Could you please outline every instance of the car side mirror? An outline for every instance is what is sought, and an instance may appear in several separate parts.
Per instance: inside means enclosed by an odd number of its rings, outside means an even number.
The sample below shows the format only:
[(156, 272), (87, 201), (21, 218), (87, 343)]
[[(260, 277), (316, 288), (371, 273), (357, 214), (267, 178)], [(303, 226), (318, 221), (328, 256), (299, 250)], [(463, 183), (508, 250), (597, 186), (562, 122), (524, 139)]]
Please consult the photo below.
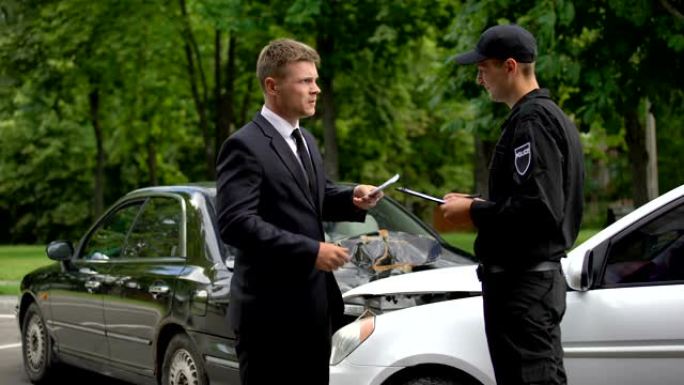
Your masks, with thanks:
[(72, 256), (74, 252), (71, 242), (65, 241), (54, 241), (47, 245), (46, 249), (46, 253), (49, 258), (56, 261), (65, 261), (69, 260)]
[(593, 284), (593, 249), (589, 249), (586, 253), (583, 261), (580, 278), (580, 291), (587, 291)]

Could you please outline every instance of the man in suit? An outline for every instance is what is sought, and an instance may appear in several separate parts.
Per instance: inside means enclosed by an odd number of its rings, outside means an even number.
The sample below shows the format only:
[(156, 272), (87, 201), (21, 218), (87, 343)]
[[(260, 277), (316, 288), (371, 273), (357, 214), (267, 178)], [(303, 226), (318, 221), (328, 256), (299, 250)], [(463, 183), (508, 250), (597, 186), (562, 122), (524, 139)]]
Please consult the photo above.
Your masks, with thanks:
[[(314, 115), (317, 96), (321, 91), (316, 84), (319, 56), (311, 47), (293, 40), (281, 39), (269, 43), (260, 53), (257, 64), (257, 74), (264, 92), (265, 104), (255, 118), (223, 143), (217, 162), (217, 205), (221, 237), (225, 242), (239, 248), (231, 288), (230, 321), (235, 330), (237, 338), (236, 350), (240, 364), (240, 377), (243, 385), (276, 383), (327, 384), (329, 377), (328, 365), (332, 332), (340, 326), (343, 309), (341, 294), (332, 272), (349, 260), (348, 250), (324, 241), (322, 221), (363, 221), (367, 210), (376, 204), (383, 194), (368, 195), (374, 186), (341, 187), (330, 184), (324, 172), (322, 159), (313, 136), (299, 126), (299, 119)], [(293, 354), (295, 345), (301, 353)]]

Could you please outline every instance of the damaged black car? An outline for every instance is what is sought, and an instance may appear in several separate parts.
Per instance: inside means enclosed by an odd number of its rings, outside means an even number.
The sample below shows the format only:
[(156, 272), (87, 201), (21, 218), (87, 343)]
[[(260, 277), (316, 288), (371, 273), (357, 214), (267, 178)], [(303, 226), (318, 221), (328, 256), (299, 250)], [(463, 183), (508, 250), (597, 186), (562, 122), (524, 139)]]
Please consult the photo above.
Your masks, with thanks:
[[(235, 250), (221, 242), (217, 230), (214, 205), (215, 189), (212, 184), (145, 188), (133, 191), (112, 205), (75, 245), (66, 241), (52, 242), (47, 248), (47, 255), (54, 263), (27, 274), (22, 280), (17, 316), (22, 335), (24, 366), (31, 381), (40, 382), (55, 375), (56, 366), (74, 365), (135, 383), (148, 384), (188, 383), (239, 384), (238, 362), (235, 350), (235, 336), (228, 322), (227, 311)], [(325, 223), (326, 239), (349, 248), (353, 260), (334, 273), (343, 292), (368, 282), (407, 272), (473, 263), (470, 255), (449, 245), (432, 229), (391, 199), (385, 198), (368, 213), (365, 223)], [(354, 317), (358, 305), (349, 303), (344, 310)]]

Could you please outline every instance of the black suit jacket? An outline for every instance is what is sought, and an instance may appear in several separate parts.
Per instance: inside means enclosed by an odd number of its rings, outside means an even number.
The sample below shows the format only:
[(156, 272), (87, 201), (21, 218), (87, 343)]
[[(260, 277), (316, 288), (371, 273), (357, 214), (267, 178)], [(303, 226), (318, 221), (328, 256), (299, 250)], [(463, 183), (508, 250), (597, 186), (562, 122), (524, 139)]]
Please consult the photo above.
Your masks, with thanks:
[(279, 133), (260, 113), (223, 143), (217, 162), (217, 201), (218, 219), (221, 236), (225, 242), (238, 248), (231, 286), (230, 320), (234, 328), (241, 334), (253, 330), (259, 334), (267, 324), (273, 327), (293, 327), (329, 337), (331, 328), (338, 326), (343, 312), (343, 305), (339, 288), (332, 274), (320, 271), (314, 266), (319, 246), (317, 242), (325, 240), (321, 221), (337, 221), (341, 220), (364, 221), (365, 212), (356, 208), (352, 203), (353, 188), (331, 185), (324, 172), (322, 159), (313, 136), (307, 130), (302, 131), (311, 155), (318, 183), (318, 196), (312, 197), (306, 184), (303, 170), (293, 152)]

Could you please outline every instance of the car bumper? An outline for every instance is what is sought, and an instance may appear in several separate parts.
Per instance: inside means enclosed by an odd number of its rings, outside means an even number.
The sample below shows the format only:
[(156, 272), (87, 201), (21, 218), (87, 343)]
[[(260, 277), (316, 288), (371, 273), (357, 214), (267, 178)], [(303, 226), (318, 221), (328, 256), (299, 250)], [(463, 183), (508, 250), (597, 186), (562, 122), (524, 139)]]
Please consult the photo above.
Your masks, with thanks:
[(336, 365), (330, 367), (330, 385), (379, 385), (392, 375), (403, 369), (403, 367), (391, 367), (369, 366), (365, 366), (350, 364), (344, 361)]
[(205, 366), (207, 375), (209, 379), (209, 383), (213, 385), (228, 385), (239, 384), (239, 369), (232, 362), (211, 356), (205, 356)]
[(233, 346), (235, 341), (224, 338), (199, 332), (189, 332), (204, 360), (206, 372), (211, 384), (224, 385), (239, 384), (239, 367), (236, 355)]

